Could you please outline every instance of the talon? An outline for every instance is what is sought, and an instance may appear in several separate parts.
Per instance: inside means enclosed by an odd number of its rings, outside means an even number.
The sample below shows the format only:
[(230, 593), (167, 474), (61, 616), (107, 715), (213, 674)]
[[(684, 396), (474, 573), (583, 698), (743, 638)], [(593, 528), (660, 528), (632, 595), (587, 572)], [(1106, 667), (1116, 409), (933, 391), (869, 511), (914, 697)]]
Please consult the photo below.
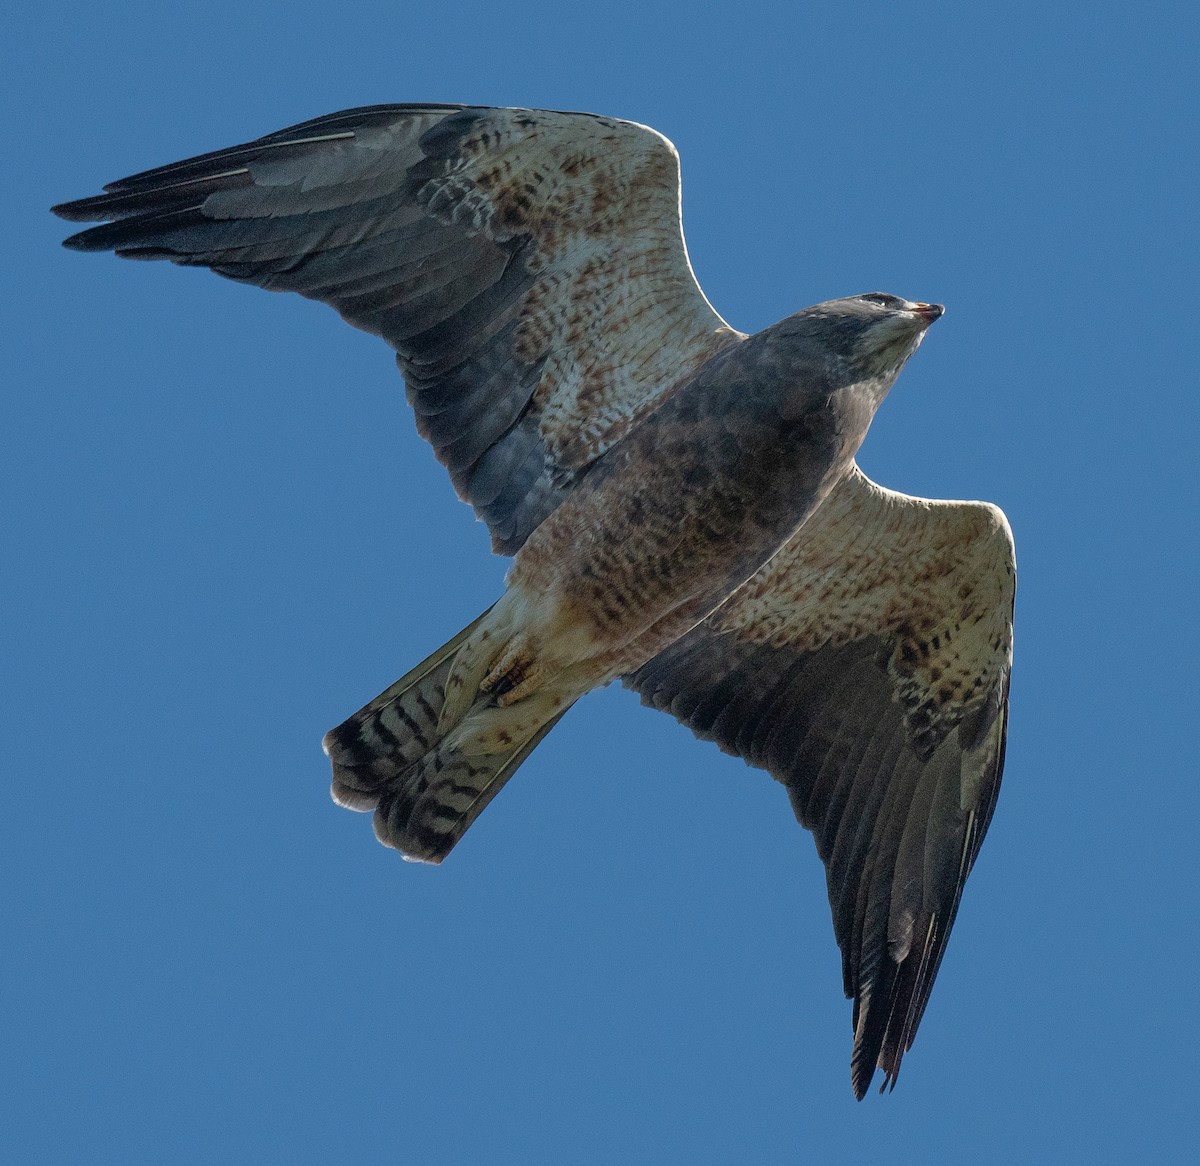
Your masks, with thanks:
[(498, 697), (510, 693), (524, 684), (535, 669), (532, 654), (527, 645), (516, 643), (509, 648), (483, 680), (478, 688), (480, 692)]
[(494, 697), (501, 703), (505, 703), (500, 699), (520, 688), (529, 680), (532, 673), (529, 661), (520, 660), (504, 671), (497, 670), (488, 676), (480, 687), (481, 691)]
[(493, 693), (499, 707), (504, 708), (523, 700), (537, 692), (545, 682), (546, 676), (542, 669), (534, 665), (528, 667), (504, 676)]

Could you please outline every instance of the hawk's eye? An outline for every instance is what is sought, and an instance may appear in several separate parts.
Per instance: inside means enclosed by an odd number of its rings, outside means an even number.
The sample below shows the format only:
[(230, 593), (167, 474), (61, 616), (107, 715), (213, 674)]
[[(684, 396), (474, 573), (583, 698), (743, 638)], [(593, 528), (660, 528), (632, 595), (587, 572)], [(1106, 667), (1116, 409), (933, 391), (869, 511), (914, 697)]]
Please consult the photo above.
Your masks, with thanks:
[(881, 306), (890, 308), (900, 306), (904, 301), (900, 300), (898, 297), (882, 293), (868, 293), (857, 297), (863, 301), (876, 304)]

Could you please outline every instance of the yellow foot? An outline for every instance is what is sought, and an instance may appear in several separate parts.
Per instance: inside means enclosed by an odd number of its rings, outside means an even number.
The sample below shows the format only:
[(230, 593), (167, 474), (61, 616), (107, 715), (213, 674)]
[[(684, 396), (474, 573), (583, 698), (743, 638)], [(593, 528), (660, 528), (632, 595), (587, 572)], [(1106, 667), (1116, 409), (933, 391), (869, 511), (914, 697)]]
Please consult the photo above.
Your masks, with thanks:
[(493, 696), (500, 707), (506, 707), (521, 700), (540, 688), (546, 679), (545, 672), (537, 660), (535, 650), (527, 636), (520, 634), (480, 685), (480, 691)]

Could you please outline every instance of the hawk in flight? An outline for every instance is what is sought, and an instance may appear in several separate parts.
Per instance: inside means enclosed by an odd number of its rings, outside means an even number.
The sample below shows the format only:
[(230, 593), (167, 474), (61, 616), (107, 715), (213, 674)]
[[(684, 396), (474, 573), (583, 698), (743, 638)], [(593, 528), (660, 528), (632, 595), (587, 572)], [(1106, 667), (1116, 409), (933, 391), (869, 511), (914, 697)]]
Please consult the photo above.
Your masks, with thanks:
[(55, 207), (67, 219), (104, 222), (66, 240), (70, 248), (207, 267), (226, 277), (323, 301), (394, 349), (418, 427), (512, 565), (503, 595), (484, 615), (325, 737), (338, 804), (373, 813), (377, 838), (410, 859), (439, 863), (545, 734), (581, 695), (616, 678), (705, 738), (779, 779), (824, 862), (846, 993), (854, 1002), (853, 1090), (861, 1098), (878, 1066), (893, 1085), (928, 1000), (966, 880), (989, 825), (1002, 774), (1011, 655), (1015, 557), (1008, 523), (995, 505), (916, 499), (875, 486), (853, 460), (877, 407), (943, 308), (875, 292), (814, 305), (750, 337), (731, 328), (711, 307), (693, 276), (682, 237), (678, 156), (670, 141), (647, 127), (589, 114), (440, 105), (385, 105), (347, 111), (109, 184), (105, 194)]

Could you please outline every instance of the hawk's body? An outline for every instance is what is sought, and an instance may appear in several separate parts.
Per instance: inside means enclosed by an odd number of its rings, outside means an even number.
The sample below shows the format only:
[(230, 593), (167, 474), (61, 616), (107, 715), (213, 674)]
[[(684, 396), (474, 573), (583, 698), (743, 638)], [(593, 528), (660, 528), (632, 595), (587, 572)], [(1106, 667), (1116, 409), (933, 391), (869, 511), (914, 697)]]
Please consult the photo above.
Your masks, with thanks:
[(587, 690), (621, 676), (649, 702), (782, 780), (825, 861), (848, 992), (855, 1000), (854, 1090), (861, 1096), (878, 1062), (893, 1081), (926, 1002), (965, 880), (989, 820), (1000, 778), (1011, 645), (1012, 548), (1002, 514), (984, 503), (928, 503), (875, 488), (852, 461), (877, 407), (940, 308), (876, 294), (816, 305), (750, 338), (733, 331), (713, 311), (694, 280), (681, 237), (677, 154), (648, 128), (589, 115), (437, 106), (392, 106), (350, 111), (119, 182), (104, 196), (56, 208), (68, 217), (115, 219), (70, 240), (74, 246), (206, 266), (230, 277), (321, 299), (395, 348), (419, 426), (492, 533), (495, 550), (516, 555), (503, 598), (468, 628), (326, 738), (339, 803), (374, 811), (378, 837), (411, 857), (439, 862), (559, 716)]

